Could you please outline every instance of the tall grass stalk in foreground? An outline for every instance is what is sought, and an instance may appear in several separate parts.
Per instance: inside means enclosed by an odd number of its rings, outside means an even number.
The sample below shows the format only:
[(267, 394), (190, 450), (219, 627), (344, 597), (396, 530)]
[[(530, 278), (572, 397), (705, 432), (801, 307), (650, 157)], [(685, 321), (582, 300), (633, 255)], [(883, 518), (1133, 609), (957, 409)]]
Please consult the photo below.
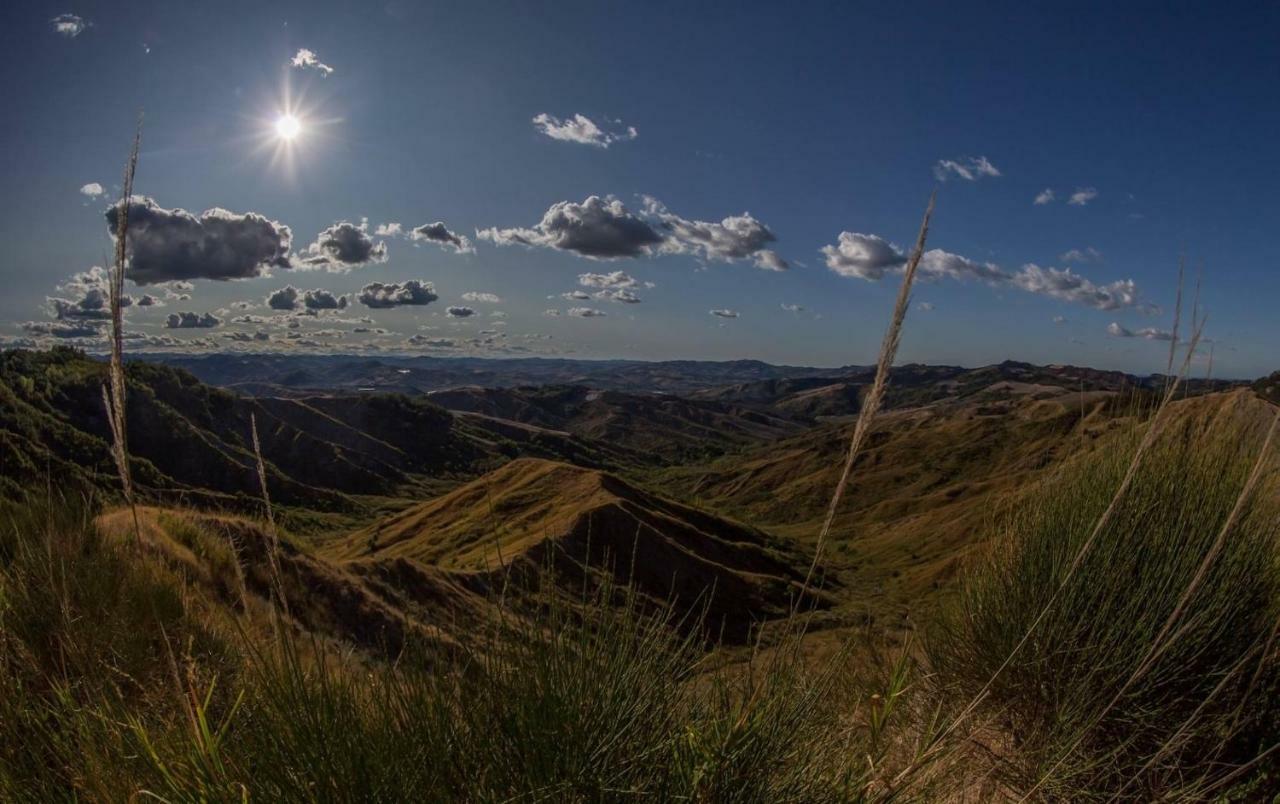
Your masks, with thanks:
[(111, 347), (108, 385), (103, 385), (103, 398), (112, 439), (111, 452), (121, 480), (123, 494), (133, 516), (135, 541), (141, 543), (141, 532), (128, 457), (126, 418), (126, 382), (123, 363), (123, 287), (127, 249), (128, 217), (140, 147), (141, 122), (140, 118), (124, 173), (121, 200), (117, 208), (114, 258), (109, 275), (109, 300), (111, 320)]
[(251, 413), (251, 437), (256, 465), (256, 470), (267, 521), (269, 542), (267, 551), (269, 568), (274, 588), (273, 592), (286, 616), (288, 616), (288, 604), (284, 593), (283, 580), (279, 564), (279, 537), (268, 489), (265, 463), (262, 455), (255, 414)]
[(854, 464), (871, 425), (881, 406), (891, 370), (900, 342), (902, 330), (909, 304), (913, 283), (924, 249), (936, 199), (936, 190), (928, 203), (915, 246), (907, 262), (891, 319), (883, 340), (878, 359), (876, 374), (871, 389), (863, 400), (849, 444), (841, 474), (833, 493), (814, 551), (814, 556), (805, 577), (796, 605), (804, 598), (821, 556)]

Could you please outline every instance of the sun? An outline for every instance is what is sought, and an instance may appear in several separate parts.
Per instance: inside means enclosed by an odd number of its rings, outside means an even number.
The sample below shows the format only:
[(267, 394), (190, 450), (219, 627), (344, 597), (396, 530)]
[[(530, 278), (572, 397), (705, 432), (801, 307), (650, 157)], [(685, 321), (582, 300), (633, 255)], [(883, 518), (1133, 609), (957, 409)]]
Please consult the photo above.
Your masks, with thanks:
[(278, 117), (274, 125), (275, 131), (278, 138), (285, 141), (292, 141), (301, 133), (302, 127), (301, 121), (293, 115), (286, 113)]

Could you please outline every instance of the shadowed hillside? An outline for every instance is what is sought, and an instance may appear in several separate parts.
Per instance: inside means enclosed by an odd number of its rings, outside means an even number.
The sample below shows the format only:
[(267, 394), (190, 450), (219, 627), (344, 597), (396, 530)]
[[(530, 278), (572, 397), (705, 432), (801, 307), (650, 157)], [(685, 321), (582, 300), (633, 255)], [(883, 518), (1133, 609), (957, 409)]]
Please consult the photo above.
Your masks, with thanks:
[(603, 568), (622, 583), (631, 583), (654, 600), (675, 600), (684, 608), (705, 602), (714, 627), (724, 626), (726, 638), (737, 642), (746, 637), (753, 622), (786, 613), (803, 577), (803, 560), (760, 531), (645, 492), (613, 475), (545, 460), (520, 459), (438, 498), (402, 511), (325, 548), (325, 554), (347, 561), (380, 562), (403, 558), (453, 571), (492, 572), (507, 568), (522, 572), (551, 565), (569, 579), (581, 577), (584, 568)]

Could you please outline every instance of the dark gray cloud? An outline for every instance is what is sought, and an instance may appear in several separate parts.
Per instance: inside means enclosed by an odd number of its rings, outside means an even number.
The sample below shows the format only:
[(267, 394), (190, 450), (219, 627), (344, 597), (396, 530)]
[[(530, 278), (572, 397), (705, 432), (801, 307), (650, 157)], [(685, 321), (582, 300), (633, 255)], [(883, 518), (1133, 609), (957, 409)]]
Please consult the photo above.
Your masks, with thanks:
[[(163, 209), (152, 198), (136, 196), (129, 203), (127, 249), (129, 263), (126, 276), (139, 285), (191, 279), (231, 280), (262, 276), (273, 267), (288, 268), (292, 236), (289, 227), (253, 212), (240, 214), (217, 208), (196, 215), (181, 209)], [(106, 212), (106, 219), (112, 233), (116, 231), (119, 205), (112, 205)]]
[(430, 242), (452, 250), (456, 253), (474, 253), (474, 248), (468, 238), (448, 229), (442, 221), (437, 221), (413, 228), (409, 233), (408, 237), (412, 240)]
[(312, 289), (303, 292), (303, 306), (310, 310), (344, 310), (348, 305), (349, 301), (347, 295), (336, 295), (325, 289)]
[(454, 318), (465, 318), (473, 316), (475, 312), (474, 308), (463, 306), (450, 306), (446, 308), (447, 315)]
[(640, 257), (651, 254), (665, 241), (664, 236), (645, 220), (627, 210), (619, 200), (591, 196), (581, 203), (563, 201), (552, 205), (534, 228), (491, 229), (476, 232), (478, 237), (502, 246), (517, 245), (552, 248), (574, 253), (587, 258), (605, 260)]
[(144, 294), (136, 300), (136, 305), (140, 307), (161, 307), (165, 306), (165, 302), (157, 297), (150, 294)]
[(332, 272), (343, 272), (371, 263), (385, 262), (387, 258), (387, 248), (384, 241), (375, 242), (369, 235), (367, 223), (355, 224), (342, 220), (320, 232), (315, 241), (307, 247), (306, 251), (296, 256), (295, 267), (302, 270), (314, 270), (323, 269)]
[(299, 291), (291, 285), (287, 285), (284, 287), (273, 291), (266, 297), (265, 302), (268, 308), (276, 310), (287, 311), (298, 309), (299, 303)]
[(408, 280), (404, 282), (390, 283), (373, 282), (364, 286), (356, 297), (359, 302), (370, 308), (390, 308), (398, 306), (416, 306), (425, 305), (438, 299), (432, 283), (418, 280)]
[[(100, 266), (93, 266), (89, 270), (75, 274), (70, 279), (58, 286), (57, 290), (69, 297), (46, 297), (50, 312), (57, 320), (84, 319), (110, 319), (109, 296), (109, 273)], [(130, 307), (134, 301), (129, 295), (122, 295), (121, 302), (123, 307)]]
[(210, 313), (183, 312), (169, 314), (166, 321), (166, 327), (172, 329), (203, 328), (211, 328), (219, 326), (222, 322), (219, 318)]

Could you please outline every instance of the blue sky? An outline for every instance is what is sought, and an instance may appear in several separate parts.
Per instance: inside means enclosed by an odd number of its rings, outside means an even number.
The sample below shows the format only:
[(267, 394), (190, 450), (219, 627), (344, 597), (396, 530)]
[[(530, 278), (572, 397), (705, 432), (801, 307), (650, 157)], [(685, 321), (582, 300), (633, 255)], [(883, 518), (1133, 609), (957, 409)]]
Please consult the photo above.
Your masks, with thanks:
[[(799, 365), (871, 363), (895, 293), (902, 252), (911, 245), (930, 191), (940, 192), (928, 248), (937, 249), (908, 319), (901, 360), (976, 365), (1010, 358), (1151, 372), (1165, 367), (1180, 253), (1186, 252), (1190, 286), (1201, 263), (1216, 375), (1253, 376), (1274, 370), (1280, 296), (1276, 136), (1280, 129), (1280, 4), (986, 3), (980, 10), (947, 3), (555, 3), (392, 3), (21, 3), (5, 6), (0, 53), (13, 110), (0, 131), (7, 164), (0, 222), (7, 248), (0, 262), (0, 332), (13, 343), (94, 342), (93, 278), (69, 279), (102, 262), (112, 246), (103, 214), (116, 195), (136, 111), (146, 114), (136, 193), (151, 200), (152, 238), (133, 259), (152, 283), (128, 288), (164, 304), (129, 309), (134, 348), (307, 350), (721, 359), (747, 357)], [(290, 227), (288, 254), (271, 266), (234, 252), (265, 225)], [(305, 316), (304, 291), (320, 288), (347, 307)], [(439, 220), (437, 236), (375, 235), (379, 226), (400, 222), (402, 233)], [(286, 145), (273, 125), (288, 110), (300, 120), (300, 134)], [(290, 309), (271, 309), (263, 300), (287, 284), (299, 290)], [(226, 253), (221, 262), (191, 258), (191, 242)], [(199, 216), (216, 207), (235, 214), (222, 226)], [(169, 273), (193, 278), (189, 288), (159, 282)], [(564, 128), (579, 114), (600, 132)], [(501, 302), (465, 300), (465, 293), (494, 293)], [(233, 262), (244, 279), (217, 281)]]

